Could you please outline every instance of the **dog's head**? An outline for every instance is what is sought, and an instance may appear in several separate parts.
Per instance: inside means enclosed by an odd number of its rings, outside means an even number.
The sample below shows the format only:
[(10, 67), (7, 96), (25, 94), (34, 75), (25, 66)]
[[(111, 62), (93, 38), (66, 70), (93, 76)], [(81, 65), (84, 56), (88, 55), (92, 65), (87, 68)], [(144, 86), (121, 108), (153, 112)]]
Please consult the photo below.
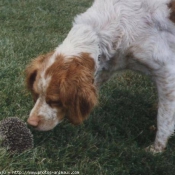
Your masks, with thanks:
[(97, 94), (96, 89), (94, 85), (94, 81), (93, 77), (95, 66), (94, 60), (87, 53), (83, 53), (79, 56), (75, 56), (67, 58), (64, 55), (51, 53), (44, 55), (40, 56), (33, 60), (26, 70), (26, 80), (27, 88), (31, 91), (35, 104), (33, 108), (30, 113), (28, 120), (29, 124), (36, 127), (36, 129), (44, 131), (52, 129), (59, 123), (63, 120), (65, 116), (70, 120), (70, 122), (77, 125), (82, 123), (84, 119), (86, 119), (90, 112), (97, 103)]

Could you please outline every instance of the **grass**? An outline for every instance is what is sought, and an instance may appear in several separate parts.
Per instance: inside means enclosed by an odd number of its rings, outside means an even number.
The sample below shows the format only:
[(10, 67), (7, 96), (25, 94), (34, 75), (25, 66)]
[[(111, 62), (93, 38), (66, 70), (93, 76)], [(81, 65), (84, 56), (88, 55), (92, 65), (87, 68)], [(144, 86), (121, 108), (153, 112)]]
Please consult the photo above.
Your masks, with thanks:
[[(53, 130), (48, 132), (39, 132), (32, 130), (34, 137), (35, 147), (21, 154), (9, 155), (4, 148), (0, 148), (0, 172), (4, 171), (8, 172), (17, 171), (70, 171), (68, 172), (78, 171), (82, 175), (175, 175), (175, 136), (169, 140), (168, 148), (163, 154), (153, 155), (143, 150), (154, 141), (155, 131), (151, 130), (150, 126), (156, 125), (157, 99), (155, 88), (148, 77), (128, 71), (123, 73), (118, 74), (101, 89), (99, 105), (92, 113), (87, 121), (81, 126), (73, 126), (67, 121), (63, 122)], [(92, 0), (28, 0), (29, 1), (21, 0), (0, 0), (0, 22), (1, 26), (0, 35), (0, 119), (13, 116), (17, 116), (26, 121), (33, 104), (31, 99), (31, 95), (26, 91), (24, 84), (24, 69), (31, 59), (40, 54), (48, 52), (56, 47), (66, 36), (71, 27), (71, 22), (76, 14), (82, 12), (91, 5)]]

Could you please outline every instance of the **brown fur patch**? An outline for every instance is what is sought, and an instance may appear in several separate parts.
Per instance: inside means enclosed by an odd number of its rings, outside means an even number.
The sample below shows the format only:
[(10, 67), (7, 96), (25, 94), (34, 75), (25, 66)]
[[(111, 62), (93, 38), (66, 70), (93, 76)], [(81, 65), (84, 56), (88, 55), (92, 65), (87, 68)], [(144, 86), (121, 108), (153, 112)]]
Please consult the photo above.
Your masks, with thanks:
[(27, 67), (25, 72), (26, 74), (26, 86), (29, 91), (31, 91), (32, 94), (34, 98), (35, 101), (38, 95), (34, 90), (33, 86), (36, 79), (37, 74), (39, 70), (43, 67), (43, 63), (47, 60), (52, 56), (53, 52), (51, 52), (44, 55), (41, 55), (36, 58), (33, 60), (32, 61)]
[(93, 77), (95, 66), (94, 60), (86, 53), (82, 53), (80, 57), (75, 57), (69, 58), (66, 60), (63, 55), (58, 55), (54, 64), (50, 66), (46, 72), (46, 76), (51, 76), (51, 81), (46, 93), (46, 98), (51, 100), (52, 101), (58, 101), (60, 106), (61, 106), (67, 110), (67, 114), (70, 120), (73, 124), (79, 124), (83, 122), (83, 121), (88, 115), (97, 102), (97, 94), (96, 89), (93, 83), (94, 82)]
[(172, 1), (169, 5), (170, 10), (171, 9), (170, 17), (169, 17), (171, 21), (175, 23), (175, 1)]

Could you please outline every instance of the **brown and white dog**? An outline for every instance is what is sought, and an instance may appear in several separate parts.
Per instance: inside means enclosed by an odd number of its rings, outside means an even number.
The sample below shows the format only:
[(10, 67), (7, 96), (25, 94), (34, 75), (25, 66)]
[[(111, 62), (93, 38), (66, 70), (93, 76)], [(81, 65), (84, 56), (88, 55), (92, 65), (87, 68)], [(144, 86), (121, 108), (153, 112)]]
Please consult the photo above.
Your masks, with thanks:
[(73, 22), (73, 26), (65, 40), (53, 52), (40, 56), (33, 60), (26, 70), (26, 77), (27, 85), (33, 96), (35, 103), (28, 119), (28, 123), (33, 126), (42, 131), (53, 129), (59, 123), (67, 116), (70, 121), (74, 124), (81, 124), (87, 117), (97, 103), (98, 96), (97, 89), (100, 85), (110, 78), (112, 74), (119, 70), (128, 69), (139, 71), (151, 76), (157, 85), (159, 103), (158, 104), (157, 126), (158, 128), (155, 141), (150, 150), (154, 152), (162, 152), (166, 146), (168, 139), (174, 132), (175, 118), (175, 26), (172, 21), (174, 19), (174, 11), (170, 10), (175, 8), (175, 3), (170, 0), (95, 0), (92, 6), (84, 13), (77, 16)]

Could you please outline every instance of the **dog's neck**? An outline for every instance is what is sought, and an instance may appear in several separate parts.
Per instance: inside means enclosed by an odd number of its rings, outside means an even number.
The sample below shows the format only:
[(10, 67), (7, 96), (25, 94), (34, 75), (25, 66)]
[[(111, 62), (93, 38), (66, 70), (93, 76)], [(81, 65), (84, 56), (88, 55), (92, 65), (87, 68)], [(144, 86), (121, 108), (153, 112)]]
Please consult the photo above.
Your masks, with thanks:
[(104, 68), (104, 64), (109, 61), (111, 57), (113, 57), (116, 51), (115, 51), (113, 43), (111, 41), (107, 41), (107, 38), (99, 36), (99, 33), (94, 30), (91, 26), (87, 25), (75, 24), (72, 28), (63, 42), (56, 50), (57, 53), (61, 53), (63, 54), (68, 58), (73, 56), (77, 56), (81, 55), (82, 51), (84, 53), (89, 53), (90, 55), (94, 60), (96, 66), (96, 70), (95, 72), (99, 71)]

